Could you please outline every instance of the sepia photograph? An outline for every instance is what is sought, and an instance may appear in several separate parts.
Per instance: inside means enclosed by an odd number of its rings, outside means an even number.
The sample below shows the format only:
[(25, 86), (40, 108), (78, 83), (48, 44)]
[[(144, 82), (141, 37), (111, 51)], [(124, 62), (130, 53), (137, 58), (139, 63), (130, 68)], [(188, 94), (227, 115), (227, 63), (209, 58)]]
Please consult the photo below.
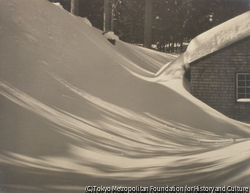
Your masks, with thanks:
[(250, 0), (0, 0), (0, 193), (249, 193), (250, 183)]

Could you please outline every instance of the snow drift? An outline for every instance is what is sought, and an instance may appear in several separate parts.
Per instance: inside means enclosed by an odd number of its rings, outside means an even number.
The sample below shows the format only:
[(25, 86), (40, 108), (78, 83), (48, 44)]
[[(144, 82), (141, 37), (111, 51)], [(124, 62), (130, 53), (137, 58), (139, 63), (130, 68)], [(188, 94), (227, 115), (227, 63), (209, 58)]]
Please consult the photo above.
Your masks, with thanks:
[[(142, 185), (146, 186), (155, 185), (202, 185), (219, 186), (230, 185), (249, 186), (250, 127), (246, 124), (234, 121), (217, 112), (191, 96), (183, 87), (182, 71), (177, 64), (180, 58), (148, 50), (124, 43), (118, 40), (115, 46), (109, 43), (100, 31), (88, 25), (81, 18), (75, 17), (46, 1), (10, 0), (0, 2), (0, 103), (1, 107), (0, 146), (0, 191), (11, 192), (82, 192), (87, 185)], [(170, 68), (164, 68), (155, 75), (154, 71), (174, 59)]]

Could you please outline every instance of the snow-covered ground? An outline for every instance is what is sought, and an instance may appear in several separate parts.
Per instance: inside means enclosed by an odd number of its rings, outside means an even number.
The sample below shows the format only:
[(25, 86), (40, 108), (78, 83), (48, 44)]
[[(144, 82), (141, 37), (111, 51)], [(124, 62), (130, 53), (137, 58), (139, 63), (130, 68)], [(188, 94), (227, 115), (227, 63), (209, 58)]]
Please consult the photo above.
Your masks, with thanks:
[[(0, 122), (0, 191), (8, 193), (17, 192), (83, 192), (85, 187), (91, 185), (102, 186), (168, 186), (192, 186), (197, 185), (204, 186), (250, 186), (250, 126), (228, 118), (199, 101), (189, 94), (183, 86), (183, 56), (176, 57), (127, 44), (118, 40), (115, 46), (108, 42), (101, 32), (87, 24), (85, 20), (74, 16), (46, 1), (10, 0), (0, 2)], [(160, 72), (155, 73), (160, 68)]]

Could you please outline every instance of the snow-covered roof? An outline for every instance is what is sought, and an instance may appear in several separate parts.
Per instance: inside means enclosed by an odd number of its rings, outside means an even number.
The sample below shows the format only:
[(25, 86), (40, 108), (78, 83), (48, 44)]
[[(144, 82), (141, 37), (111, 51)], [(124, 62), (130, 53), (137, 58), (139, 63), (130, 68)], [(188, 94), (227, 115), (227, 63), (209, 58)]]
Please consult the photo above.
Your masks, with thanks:
[(189, 45), (185, 53), (184, 54), (184, 62), (186, 65), (203, 57), (214, 52), (223, 48), (231, 44), (250, 36), (250, 11), (247, 12), (242, 14), (219, 25), (199, 35), (192, 40)]

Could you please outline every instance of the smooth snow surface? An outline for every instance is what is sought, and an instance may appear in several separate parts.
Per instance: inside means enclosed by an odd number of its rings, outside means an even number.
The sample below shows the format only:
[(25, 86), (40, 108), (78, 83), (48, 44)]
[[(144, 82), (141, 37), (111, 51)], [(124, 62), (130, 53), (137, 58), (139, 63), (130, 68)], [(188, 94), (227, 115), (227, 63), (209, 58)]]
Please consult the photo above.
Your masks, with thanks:
[[(115, 46), (109, 43), (99, 30), (89, 26), (81, 18), (70, 15), (47, 1), (9, 0), (0, 2), (0, 104), (1, 108), (0, 119), (0, 191), (8, 193), (37, 192), (83, 192), (86, 185), (107, 186), (136, 186), (198, 185), (215, 186), (249, 186), (250, 178), (250, 126), (230, 119), (217, 112), (193, 97), (184, 89), (183, 70), (180, 66), (183, 64), (183, 56), (177, 58), (168, 54), (160, 53), (124, 43), (118, 39)], [(155, 75), (162, 66), (165, 66)]]

